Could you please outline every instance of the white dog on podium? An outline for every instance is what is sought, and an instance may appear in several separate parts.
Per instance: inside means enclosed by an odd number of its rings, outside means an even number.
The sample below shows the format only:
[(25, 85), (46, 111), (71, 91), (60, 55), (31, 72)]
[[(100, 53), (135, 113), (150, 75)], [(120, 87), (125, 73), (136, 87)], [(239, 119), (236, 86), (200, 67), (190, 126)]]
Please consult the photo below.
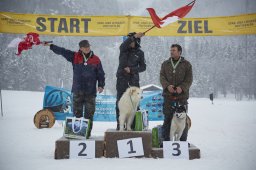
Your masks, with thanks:
[[(170, 141), (180, 141), (180, 137), (182, 136), (183, 131), (185, 128), (187, 122), (186, 121), (187, 117), (186, 110), (184, 106), (180, 106), (178, 107), (177, 107), (172, 119), (170, 131)], [(189, 120), (190, 122), (190, 119)]]
[(131, 131), (131, 126), (133, 122), (136, 111), (140, 101), (142, 95), (142, 91), (141, 89), (137, 87), (132, 86), (128, 88), (127, 88), (126, 92), (123, 94), (119, 102), (118, 101), (118, 105), (120, 113), (119, 119), (120, 125), (120, 131), (122, 131), (124, 130), (124, 126), (126, 123), (126, 127), (128, 131)]

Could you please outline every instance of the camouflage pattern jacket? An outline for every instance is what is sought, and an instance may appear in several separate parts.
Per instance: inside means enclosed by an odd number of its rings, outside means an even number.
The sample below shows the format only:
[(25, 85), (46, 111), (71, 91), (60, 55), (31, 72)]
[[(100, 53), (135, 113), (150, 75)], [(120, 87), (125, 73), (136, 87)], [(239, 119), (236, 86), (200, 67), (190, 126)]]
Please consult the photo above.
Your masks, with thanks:
[[(163, 88), (163, 95), (166, 99), (166, 97), (172, 100), (187, 100), (189, 97), (189, 89), (192, 83), (193, 79), (192, 70), (192, 66), (189, 61), (185, 60), (182, 56), (180, 62), (177, 66), (175, 70), (173, 69), (171, 61), (172, 60), (171, 56), (168, 60), (164, 61), (161, 67), (160, 76), (160, 82)], [(167, 87), (170, 85), (174, 85), (175, 87), (179, 87), (178, 86), (182, 88), (182, 93), (177, 95), (178, 94), (172, 94), (168, 91)]]

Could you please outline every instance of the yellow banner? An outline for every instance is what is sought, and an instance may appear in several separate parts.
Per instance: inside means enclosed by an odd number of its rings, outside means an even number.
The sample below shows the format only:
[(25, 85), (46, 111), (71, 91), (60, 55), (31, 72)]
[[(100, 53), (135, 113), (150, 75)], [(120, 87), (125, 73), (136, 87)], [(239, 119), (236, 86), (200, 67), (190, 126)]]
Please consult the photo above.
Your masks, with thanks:
[[(21, 14), (5, 12), (0, 12), (0, 33), (9, 33), (26, 34), (29, 32), (34, 32), (45, 35), (82, 36), (121, 36), (126, 35), (130, 32), (144, 32), (153, 26), (152, 21), (150, 17), (128, 16), (75, 16), (53, 15), (29, 14)], [(154, 28), (145, 34), (148, 36), (214, 36), (237, 35), (256, 34), (256, 13), (252, 14), (248, 14), (235, 16), (221, 17), (197, 18), (184, 18), (163, 28)]]

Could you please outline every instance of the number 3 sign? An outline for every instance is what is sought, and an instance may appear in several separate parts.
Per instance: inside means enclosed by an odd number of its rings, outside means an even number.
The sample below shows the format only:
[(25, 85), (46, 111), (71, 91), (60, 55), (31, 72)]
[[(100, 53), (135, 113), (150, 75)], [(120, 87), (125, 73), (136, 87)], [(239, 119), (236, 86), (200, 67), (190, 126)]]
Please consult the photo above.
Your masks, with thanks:
[(142, 139), (141, 137), (137, 138), (132, 138), (128, 139), (120, 140), (117, 141), (118, 148), (119, 158), (123, 158), (137, 156), (144, 156), (144, 152), (143, 148)]
[(75, 158), (84, 158), (86, 159), (91, 158), (95, 158), (95, 141), (75, 140), (77, 141), (70, 141), (70, 159)]
[(189, 153), (188, 146), (188, 142), (182, 141), (163, 141), (163, 154), (164, 158), (181, 159), (189, 159)]

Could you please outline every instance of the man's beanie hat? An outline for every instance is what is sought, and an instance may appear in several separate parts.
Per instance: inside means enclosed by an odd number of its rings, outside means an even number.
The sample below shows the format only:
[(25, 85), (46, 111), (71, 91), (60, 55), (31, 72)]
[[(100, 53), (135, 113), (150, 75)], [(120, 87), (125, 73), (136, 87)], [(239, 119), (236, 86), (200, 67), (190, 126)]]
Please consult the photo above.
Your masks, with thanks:
[(90, 47), (89, 41), (87, 40), (83, 40), (79, 42), (79, 46), (80, 48), (83, 47)]
[[(136, 46), (140, 47), (141, 39), (139, 38), (135, 38)], [(131, 37), (133, 36), (137, 33), (135, 32), (131, 32), (126, 36)]]

